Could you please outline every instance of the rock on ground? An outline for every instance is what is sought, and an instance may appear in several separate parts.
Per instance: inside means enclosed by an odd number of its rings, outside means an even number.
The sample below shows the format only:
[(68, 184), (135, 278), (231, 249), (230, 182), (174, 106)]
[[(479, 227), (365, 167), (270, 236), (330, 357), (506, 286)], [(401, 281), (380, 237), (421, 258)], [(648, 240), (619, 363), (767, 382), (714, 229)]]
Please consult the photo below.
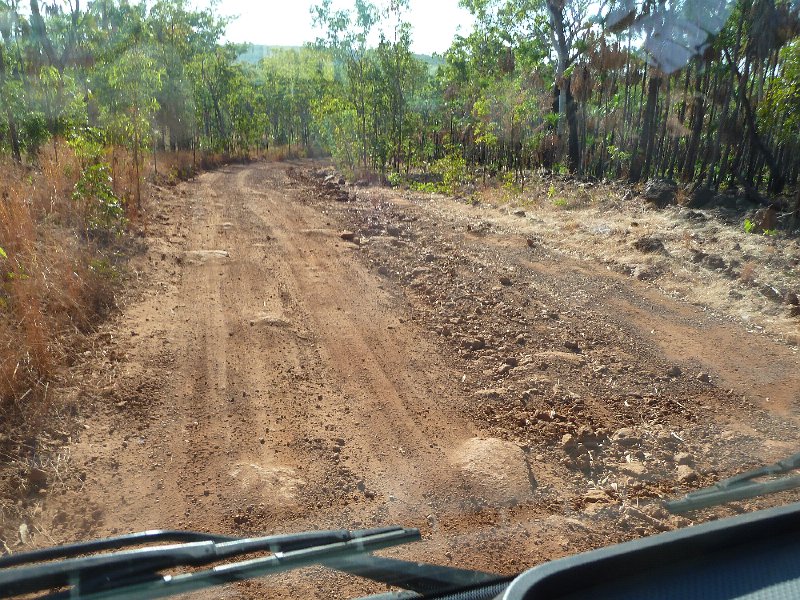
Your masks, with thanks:
[(677, 184), (669, 180), (652, 180), (647, 183), (642, 196), (645, 200), (659, 208), (663, 208), (676, 202), (677, 190)]
[(482, 500), (494, 505), (516, 505), (529, 499), (536, 484), (524, 452), (515, 444), (495, 438), (472, 438), (464, 443), (452, 457), (453, 463), (460, 468), (468, 484)]

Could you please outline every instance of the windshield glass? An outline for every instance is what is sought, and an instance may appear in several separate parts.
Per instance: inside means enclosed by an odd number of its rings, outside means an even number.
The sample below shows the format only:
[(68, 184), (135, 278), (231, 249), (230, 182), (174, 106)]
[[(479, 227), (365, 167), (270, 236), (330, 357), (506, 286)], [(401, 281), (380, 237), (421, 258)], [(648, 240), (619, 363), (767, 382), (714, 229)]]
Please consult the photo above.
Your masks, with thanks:
[[(238, 537), (399, 525), (420, 530), (422, 541), (379, 551), (379, 556), (508, 576), (558, 557), (799, 499), (793, 490), (673, 514), (663, 502), (799, 452), (800, 243), (800, 8), (785, 0), (690, 0), (683, 2), (512, 0), (217, 2), (99, 0), (88, 2), (0, 0), (0, 554), (153, 529), (190, 530)], [(231, 597), (351, 597), (384, 591), (386, 586), (316, 566), (225, 588)]]

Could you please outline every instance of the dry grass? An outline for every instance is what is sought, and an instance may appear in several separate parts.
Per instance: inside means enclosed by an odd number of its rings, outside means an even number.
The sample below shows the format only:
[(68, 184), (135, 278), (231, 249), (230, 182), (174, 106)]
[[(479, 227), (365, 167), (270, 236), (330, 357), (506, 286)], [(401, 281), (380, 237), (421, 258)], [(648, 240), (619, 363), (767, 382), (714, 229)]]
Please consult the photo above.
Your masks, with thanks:
[(161, 185), (173, 186), (182, 181), (187, 181), (194, 177), (198, 172), (202, 158), (189, 150), (180, 150), (178, 151), (159, 151), (155, 158), (151, 155), (147, 158), (145, 173), (145, 179)]
[[(85, 349), (93, 347), (92, 332), (114, 306), (120, 278), (116, 256), (123, 255), (132, 237), (87, 227), (87, 201), (78, 202), (72, 197), (81, 174), (81, 163), (65, 143), (48, 144), (39, 155), (34, 168), (0, 158), (0, 281), (0, 553), (6, 540), (14, 540), (17, 526), (36, 501), (37, 488), (30, 474), (38, 470), (46, 470), (49, 490), (69, 473), (68, 457), (64, 457), (61, 441), (76, 427), (82, 394), (92, 390), (75, 391), (75, 367), (80, 367)], [(133, 231), (145, 225), (149, 183), (172, 183), (192, 177), (198, 170), (209, 169), (236, 161), (225, 155), (194, 155), (190, 152), (162, 153), (157, 156), (158, 174), (154, 170), (152, 156), (146, 157), (141, 175), (142, 213), (137, 212), (136, 194), (137, 182), (136, 169), (129, 151), (121, 148), (107, 148), (104, 158), (111, 167), (111, 186), (115, 195), (123, 200), (125, 216)]]
[(72, 360), (70, 348), (113, 303), (113, 269), (97, 270), (96, 266), (104, 264), (103, 249), (81, 235), (82, 214), (70, 196), (79, 172), (77, 162), (66, 148), (60, 148), (58, 160), (50, 148), (43, 153), (37, 171), (6, 162), (0, 166), (4, 175), (0, 183), (0, 245), (8, 256), (0, 259), (0, 433), (6, 438), (33, 435), (50, 412), (47, 392)]
[[(501, 209), (504, 223), (518, 229), (521, 235), (542, 240), (542, 245), (575, 257), (595, 259), (608, 268), (652, 283), (671, 296), (704, 306), (772, 335), (796, 342), (800, 335), (800, 323), (792, 308), (781, 299), (786, 292), (799, 293), (797, 276), (800, 263), (800, 239), (782, 231), (775, 235), (747, 234), (743, 228), (744, 218), (753, 218), (752, 213), (734, 212), (731, 207), (691, 211), (679, 206), (656, 211), (637, 195), (640, 189), (616, 182), (586, 184), (548, 173), (532, 173), (521, 195), (510, 199), (498, 180), (479, 187), (475, 195), (484, 207)], [(664, 244), (666, 251), (647, 255), (636, 249), (634, 242), (644, 237), (655, 237)], [(525, 209), (527, 219), (512, 218), (510, 213), (519, 208)], [(709, 266), (723, 260), (726, 268)], [(489, 213), (483, 212), (482, 218), (489, 220)], [(778, 290), (777, 295), (762, 290)]]
[(0, 545), (14, 539), (19, 521), (27, 520), (36, 503), (39, 486), (31, 475), (44, 470), (50, 492), (67, 471), (66, 459), (54, 435), (62, 440), (77, 425), (70, 413), (78, 407), (76, 397), (63, 388), (70, 386), (70, 367), (77, 363), (93, 329), (114, 304), (117, 273), (103, 256), (113, 254), (113, 235), (102, 243), (86, 236), (84, 206), (71, 198), (80, 173), (80, 163), (64, 144), (45, 148), (39, 157), (37, 168), (22, 167), (9, 161), (0, 162), (0, 242), (5, 256), (0, 255), (0, 537), (6, 539)]
[(275, 146), (268, 149), (262, 153), (262, 157), (266, 160), (272, 162), (279, 162), (307, 157), (307, 152), (302, 147), (296, 146), (290, 146), (284, 145), (282, 146)]
[(264, 157), (269, 161), (277, 162), (281, 162), (287, 160), (290, 156), (289, 149), (285, 146), (279, 146), (270, 148), (264, 152)]

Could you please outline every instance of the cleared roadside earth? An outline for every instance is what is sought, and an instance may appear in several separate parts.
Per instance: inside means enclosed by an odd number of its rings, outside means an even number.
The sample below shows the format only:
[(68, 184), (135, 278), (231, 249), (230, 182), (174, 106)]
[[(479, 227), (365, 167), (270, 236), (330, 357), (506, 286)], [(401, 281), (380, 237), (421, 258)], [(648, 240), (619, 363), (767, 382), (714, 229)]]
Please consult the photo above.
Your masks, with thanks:
[[(550, 558), (689, 523), (666, 515), (654, 502), (763, 460), (781, 458), (797, 447), (798, 357), (792, 349), (705, 316), (702, 310), (670, 299), (642, 284), (528, 243), (524, 233), (478, 219), (472, 209), (448, 200), (445, 205), (360, 192), (353, 203), (327, 201), (309, 174), (314, 165), (261, 164), (217, 170), (160, 197), (148, 235), (148, 251), (140, 271), (140, 295), (99, 338), (93, 383), (86, 393), (86, 431), (71, 448), (74, 481), (42, 499), (33, 542), (37, 545), (152, 528), (180, 528), (238, 534), (398, 524), (420, 528), (426, 541), (389, 554), (509, 574)], [(271, 589), (285, 596), (348, 597), (382, 588), (314, 570), (307, 575), (243, 586), (230, 593), (249, 595)], [(354, 242), (339, 237), (343, 228), (353, 230)]]

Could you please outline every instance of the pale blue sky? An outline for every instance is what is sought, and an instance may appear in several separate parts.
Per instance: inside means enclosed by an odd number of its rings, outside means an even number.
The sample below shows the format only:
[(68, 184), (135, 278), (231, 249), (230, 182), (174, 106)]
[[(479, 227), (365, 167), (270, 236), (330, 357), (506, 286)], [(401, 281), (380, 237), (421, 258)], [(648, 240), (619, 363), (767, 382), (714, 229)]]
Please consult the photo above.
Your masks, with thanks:
[[(233, 42), (245, 42), (270, 45), (301, 45), (315, 40), (320, 33), (312, 28), (310, 9), (318, 0), (220, 0), (218, 11), (222, 14), (241, 16), (228, 26), (227, 40)], [(445, 52), (457, 32), (466, 35), (472, 30), (473, 20), (469, 12), (458, 7), (458, 0), (410, 0), (411, 9), (406, 17), (413, 27), (413, 50), (418, 53), (430, 54), (434, 52)], [(334, 7), (339, 8), (352, 8), (353, 0), (334, 0)], [(380, 6), (383, 0), (374, 0)]]

